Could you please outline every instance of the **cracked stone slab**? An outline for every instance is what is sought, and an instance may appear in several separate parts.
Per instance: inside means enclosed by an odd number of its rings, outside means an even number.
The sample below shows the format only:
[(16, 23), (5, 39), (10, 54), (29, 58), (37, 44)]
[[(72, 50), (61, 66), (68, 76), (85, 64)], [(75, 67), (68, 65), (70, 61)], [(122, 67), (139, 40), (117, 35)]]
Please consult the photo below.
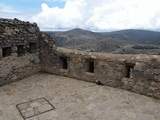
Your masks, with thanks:
[(35, 99), (27, 102), (21, 103), (16, 106), (21, 115), (24, 119), (25, 120), (39, 115), (53, 110), (56, 108), (45, 98), (37, 98), (39, 99)]

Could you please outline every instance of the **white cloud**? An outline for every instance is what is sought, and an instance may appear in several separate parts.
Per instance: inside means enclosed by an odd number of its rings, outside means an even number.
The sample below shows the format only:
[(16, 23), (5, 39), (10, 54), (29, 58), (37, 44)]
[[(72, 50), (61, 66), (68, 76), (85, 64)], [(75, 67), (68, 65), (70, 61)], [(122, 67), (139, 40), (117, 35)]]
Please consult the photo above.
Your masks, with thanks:
[(50, 28), (48, 29), (65, 28), (73, 28), (78, 27), (87, 29), (98, 30), (100, 31), (105, 30), (123, 29), (136, 28), (152, 29), (156, 29), (160, 28), (160, 1), (158, 0), (64, 0), (65, 4), (64, 8), (52, 7), (54, 8), (50, 7), (45, 3), (44, 2), (41, 6), (41, 12), (36, 15), (32, 18), (32, 20), (38, 23), (41, 28), (41, 29)]
[(83, 9), (86, 5), (85, 5), (86, 3), (81, 1), (85, 1), (84, 0), (80, 0), (76, 1), (68, 0), (66, 3), (64, 8), (60, 8), (56, 7), (52, 8), (48, 7), (48, 5), (44, 3), (41, 5), (42, 9), (42, 11), (37, 15), (33, 17), (33, 20), (39, 24), (42, 28), (67, 28), (78, 27), (79, 24), (83, 25), (84, 18), (86, 15), (84, 17), (85, 12)]

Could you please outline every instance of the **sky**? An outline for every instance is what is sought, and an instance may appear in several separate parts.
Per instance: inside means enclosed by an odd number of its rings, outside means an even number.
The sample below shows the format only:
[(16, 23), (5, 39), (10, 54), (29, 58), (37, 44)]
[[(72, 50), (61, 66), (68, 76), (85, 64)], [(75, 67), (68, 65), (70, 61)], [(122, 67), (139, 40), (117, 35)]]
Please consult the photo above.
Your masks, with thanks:
[(160, 31), (160, 0), (0, 0), (0, 17), (7, 18), (17, 18), (21, 20), (33, 22), (37, 23), (41, 30), (51, 31), (60, 30), (67, 30), (75, 28), (80, 28), (95, 31), (109, 31), (127, 29), (143, 29), (156, 30)]

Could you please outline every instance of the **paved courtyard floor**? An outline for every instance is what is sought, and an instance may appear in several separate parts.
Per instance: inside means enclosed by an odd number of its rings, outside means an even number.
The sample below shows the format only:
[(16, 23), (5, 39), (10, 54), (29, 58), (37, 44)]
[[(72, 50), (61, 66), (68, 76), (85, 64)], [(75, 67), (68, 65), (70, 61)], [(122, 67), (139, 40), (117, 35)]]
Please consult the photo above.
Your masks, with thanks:
[(43, 74), (39, 73), (30, 77), (17, 82), (11, 83), (10, 85), (6, 85), (0, 88), (0, 120), (160, 120), (160, 100), (157, 100), (147, 97), (122, 90), (109, 87), (105, 86), (98, 86), (95, 84), (64, 77), (53, 75), (47, 74)]

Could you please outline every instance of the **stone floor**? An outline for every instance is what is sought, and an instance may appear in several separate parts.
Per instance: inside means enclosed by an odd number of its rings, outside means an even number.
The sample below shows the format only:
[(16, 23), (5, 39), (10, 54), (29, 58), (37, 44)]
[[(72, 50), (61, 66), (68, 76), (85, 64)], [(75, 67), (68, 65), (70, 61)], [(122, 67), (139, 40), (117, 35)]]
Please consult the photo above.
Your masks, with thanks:
[(39, 74), (41, 73), (35, 75), (18, 82), (13, 83), (9, 85), (4, 86), (0, 88), (0, 120), (160, 120), (160, 101), (147, 97), (129, 92), (122, 90), (109, 87), (105, 86), (98, 86), (93, 83), (90, 83), (69, 78), (58, 76), (46, 74)]

